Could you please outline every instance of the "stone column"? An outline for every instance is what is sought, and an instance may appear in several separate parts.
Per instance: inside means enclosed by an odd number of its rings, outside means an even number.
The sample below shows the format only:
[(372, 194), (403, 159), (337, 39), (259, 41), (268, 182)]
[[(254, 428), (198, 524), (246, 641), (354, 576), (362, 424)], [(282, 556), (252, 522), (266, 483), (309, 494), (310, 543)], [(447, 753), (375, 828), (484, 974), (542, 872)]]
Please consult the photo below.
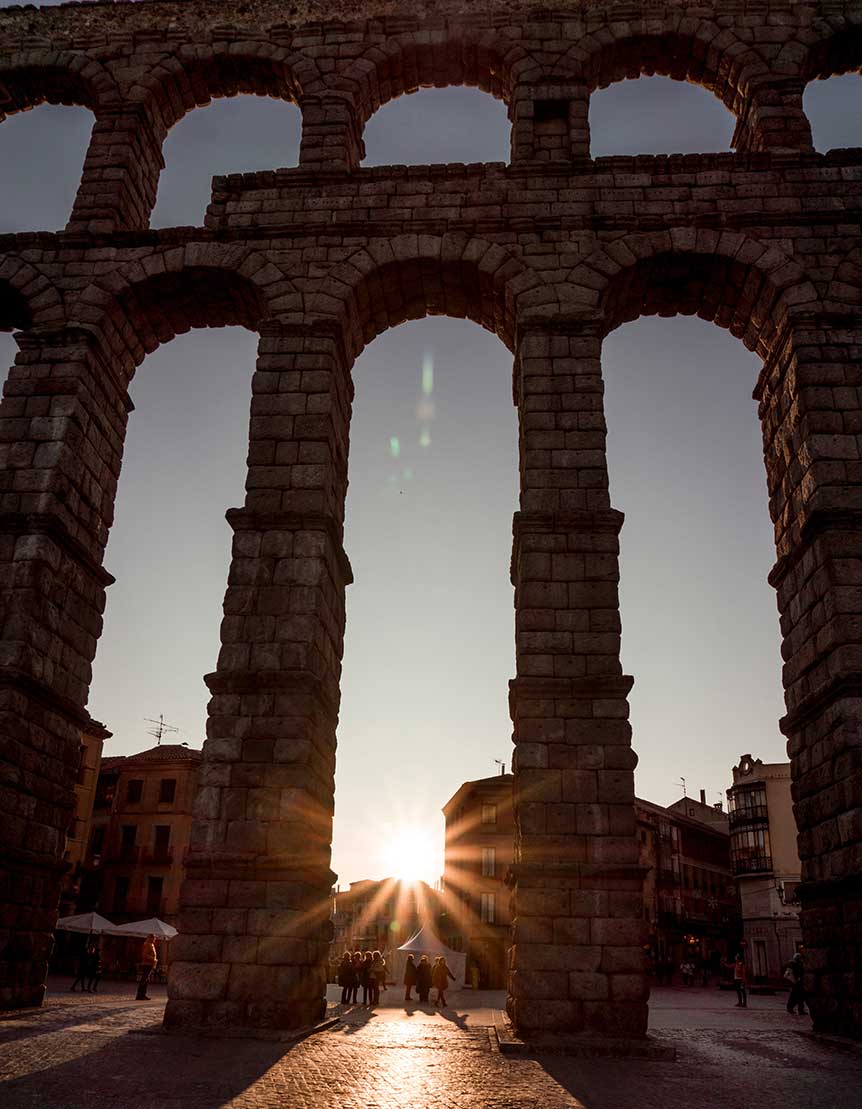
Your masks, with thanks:
[(164, 166), (162, 147), (165, 136), (164, 126), (154, 123), (143, 103), (128, 103), (113, 109), (100, 111), (95, 121), (83, 169), (82, 177), (67, 230), (94, 233), (112, 233), (116, 230), (147, 229), (156, 198), (160, 173)]
[(515, 88), (509, 107), (509, 116), (512, 123), (511, 138), (511, 163), (541, 161), (570, 161), (575, 158), (590, 158), (589, 103), (589, 90), (587, 84), (565, 84), (522, 85)]
[(335, 743), (344, 624), (345, 586), (353, 579), (342, 545), (348, 431), (353, 389), (339, 329), (320, 324), (263, 325), (253, 391), (246, 506), (227, 512), (234, 536), (217, 671), (205, 678), (212, 694), (194, 824), (181, 895), (180, 936), (174, 940), (165, 1021), (169, 1026), (292, 1028), (311, 1025), (325, 1013), (325, 965), (330, 937), (330, 894), (335, 877), (329, 868), (334, 789)]
[(760, 403), (772, 515), (775, 522), (778, 559), (769, 580), (777, 590), (783, 640), (784, 680), (787, 714), (780, 723), (790, 757), (802, 879), (799, 891), (809, 1005), (818, 1031), (862, 1038), (862, 687), (862, 456), (859, 437), (862, 432), (862, 335), (857, 317), (805, 321), (779, 340), (754, 393)]
[(101, 630), (106, 588), (113, 580), (101, 564), (110, 519), (128, 407), (125, 387), (100, 358), (95, 340), (83, 330), (18, 335), (20, 352), (5, 385), (0, 415), (0, 718), (4, 770), (0, 790), (0, 1008), (41, 1003), (65, 867), (62, 861), (65, 834), (72, 815), (82, 732), (93, 725), (85, 709), (95, 648)]
[(624, 517), (609, 506), (599, 330), (590, 324), (523, 326), (517, 347), (516, 395), (520, 413), (521, 511), (515, 515), (512, 576), (515, 587), (517, 670), (510, 696), (515, 741), (514, 774), (516, 860), (512, 870), (513, 919), (508, 1006), (519, 1033), (531, 1040), (573, 1036), (640, 1037), (646, 1033), (648, 988), (645, 972), (642, 872), (635, 835), (633, 771), (637, 760), (632, 750), (627, 697), (633, 680), (621, 674), (618, 596), (618, 535)]
[(771, 75), (765, 82), (750, 89), (744, 103), (743, 111), (739, 117), (732, 145), (739, 152), (775, 151), (780, 152), (810, 152), (814, 150), (810, 123), (803, 109), (804, 82), (798, 78), (780, 79)]
[(346, 171), (357, 168), (366, 154), (362, 134), (363, 128), (351, 93), (328, 90), (321, 94), (303, 97), (300, 105), (302, 114), (302, 134), (299, 158), (299, 166), (304, 169)]

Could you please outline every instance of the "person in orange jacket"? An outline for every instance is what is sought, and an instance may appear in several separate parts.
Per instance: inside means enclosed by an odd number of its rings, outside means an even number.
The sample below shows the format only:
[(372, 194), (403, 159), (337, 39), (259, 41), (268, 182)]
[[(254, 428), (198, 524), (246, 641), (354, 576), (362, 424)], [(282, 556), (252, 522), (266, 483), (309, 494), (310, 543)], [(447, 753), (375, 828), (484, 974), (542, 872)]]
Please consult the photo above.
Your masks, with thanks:
[(141, 972), (136, 995), (136, 1000), (150, 1000), (146, 992), (150, 978), (158, 963), (158, 958), (154, 934), (149, 934), (143, 944), (140, 960), (140, 968)]

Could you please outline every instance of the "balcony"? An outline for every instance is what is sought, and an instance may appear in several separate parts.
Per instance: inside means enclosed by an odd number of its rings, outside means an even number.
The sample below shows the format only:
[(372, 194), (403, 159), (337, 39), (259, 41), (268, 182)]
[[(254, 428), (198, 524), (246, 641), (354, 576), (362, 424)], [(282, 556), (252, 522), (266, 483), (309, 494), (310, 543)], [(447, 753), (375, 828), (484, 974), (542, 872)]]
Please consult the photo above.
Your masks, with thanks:
[(171, 866), (174, 858), (173, 846), (161, 846), (148, 848), (142, 851), (140, 860), (143, 865), (152, 866)]
[(771, 872), (773, 868), (771, 855), (755, 855), (735, 856), (732, 857), (732, 869), (735, 876), (741, 875)]
[(732, 810), (729, 814), (729, 826), (731, 830), (740, 826), (750, 824), (768, 824), (768, 809), (766, 805), (754, 805)]

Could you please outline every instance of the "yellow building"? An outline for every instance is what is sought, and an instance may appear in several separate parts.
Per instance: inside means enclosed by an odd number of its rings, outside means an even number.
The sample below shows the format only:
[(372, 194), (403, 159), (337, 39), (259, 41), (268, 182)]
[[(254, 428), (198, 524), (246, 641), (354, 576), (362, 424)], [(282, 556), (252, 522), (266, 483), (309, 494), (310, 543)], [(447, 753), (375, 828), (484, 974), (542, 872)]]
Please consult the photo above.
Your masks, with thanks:
[(65, 915), (77, 912), (81, 889), (81, 877), (91, 835), (92, 818), (102, 758), (103, 743), (112, 735), (98, 721), (92, 720), (81, 736), (80, 760), (75, 787), (75, 803), (74, 812), (67, 831), (63, 857), (68, 869), (61, 898), (60, 914)]
[(748, 962), (753, 976), (769, 981), (781, 981), (782, 969), (802, 943), (796, 887), (800, 880), (801, 867), (797, 847), (797, 830), (792, 807), (790, 762), (766, 764), (746, 753), (733, 770), (733, 786), (728, 791), (732, 865), (740, 893)]

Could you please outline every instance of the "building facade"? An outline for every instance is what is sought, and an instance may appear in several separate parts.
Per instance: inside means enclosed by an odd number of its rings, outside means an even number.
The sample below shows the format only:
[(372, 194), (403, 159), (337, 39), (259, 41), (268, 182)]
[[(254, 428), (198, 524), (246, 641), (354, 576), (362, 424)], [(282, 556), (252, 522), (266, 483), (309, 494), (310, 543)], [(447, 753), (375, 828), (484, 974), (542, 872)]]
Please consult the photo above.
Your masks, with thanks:
[(84, 865), (85, 877), (82, 882), (82, 899), (117, 923), (155, 916), (173, 924), (179, 910), (179, 891), (192, 827), (192, 806), (197, 789), (201, 752), (180, 744), (164, 744), (131, 756), (105, 759), (96, 789), (89, 845)]
[(699, 968), (706, 965), (712, 974), (718, 973), (721, 965), (736, 949), (742, 935), (739, 903), (730, 863), (730, 842), (727, 815), (720, 810), (686, 797), (666, 808), (639, 798), (635, 802), (642, 864), (646, 869), (644, 888), (644, 908), (652, 963), (658, 979), (662, 981), (669, 971), (676, 974), (682, 961), (692, 961)]
[(791, 768), (789, 762), (767, 764), (745, 753), (733, 770), (733, 785), (728, 791), (732, 865), (739, 890), (748, 961), (753, 975), (766, 981), (781, 982), (783, 968), (802, 943), (799, 903), (796, 888), (800, 881), (801, 867), (797, 846), (797, 831), (791, 796)]
[(60, 902), (60, 915), (69, 915), (78, 911), (82, 892), (82, 880), (91, 834), (94, 806), (101, 767), (103, 744), (112, 735), (97, 721), (91, 720), (81, 733), (80, 760), (74, 791), (75, 799), (74, 812), (67, 830), (63, 859), (67, 869)]
[(510, 924), (510, 893), (505, 879), (513, 861), (515, 832), (511, 773), (464, 783), (443, 807), (446, 826), (443, 882), (445, 913), (442, 939), (455, 950), (463, 950), (467, 956), (467, 982), (475, 981), (481, 988), (505, 988)]

